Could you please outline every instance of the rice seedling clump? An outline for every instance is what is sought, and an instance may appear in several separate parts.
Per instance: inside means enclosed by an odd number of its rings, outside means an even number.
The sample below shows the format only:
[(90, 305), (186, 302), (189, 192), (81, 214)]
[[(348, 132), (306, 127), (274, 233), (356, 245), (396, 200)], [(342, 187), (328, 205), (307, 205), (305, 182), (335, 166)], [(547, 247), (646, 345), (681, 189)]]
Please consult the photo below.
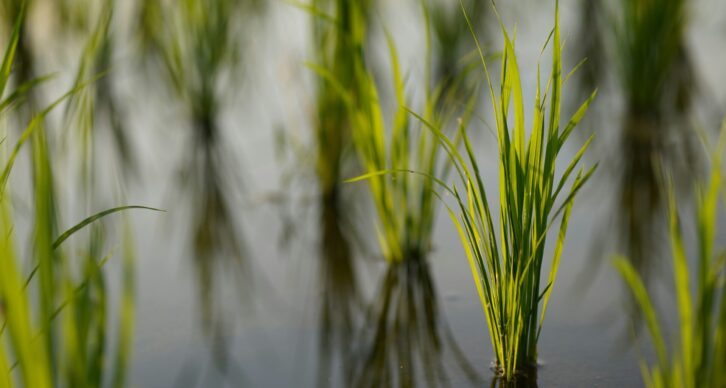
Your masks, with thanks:
[[(562, 90), (565, 79), (562, 75), (562, 44), (560, 39), (559, 16), (556, 10), (554, 30), (551, 35), (552, 70), (544, 92), (540, 88), (540, 74), (537, 70), (537, 86), (531, 134), (526, 131), (521, 75), (513, 42), (500, 19), (504, 42), (500, 84), (495, 89), (481, 46), (476, 42), (489, 87), (496, 127), (499, 155), (499, 227), (495, 226), (494, 220), (497, 209), (490, 206), (486, 189), (493, 183), (484, 181), (469, 137), (464, 129), (460, 132), (465, 148), (464, 153), (432, 124), (428, 127), (435, 133), (453, 162), (460, 181), (444, 188), (457, 201), (449, 211), (461, 237), (485, 315), (495, 356), (495, 369), (504, 380), (511, 381), (518, 375), (525, 375), (536, 366), (538, 341), (563, 251), (567, 228), (575, 196), (595, 171), (596, 166), (586, 169), (578, 166), (592, 139), (585, 142), (558, 178), (557, 159), (567, 140), (587, 110), (594, 97), (595, 92), (585, 101), (564, 126), (560, 125)], [(545, 284), (540, 283), (544, 263), (548, 230), (558, 222), (559, 231), (551, 257), (551, 265)], [(577, 168), (575, 178), (570, 179)]]

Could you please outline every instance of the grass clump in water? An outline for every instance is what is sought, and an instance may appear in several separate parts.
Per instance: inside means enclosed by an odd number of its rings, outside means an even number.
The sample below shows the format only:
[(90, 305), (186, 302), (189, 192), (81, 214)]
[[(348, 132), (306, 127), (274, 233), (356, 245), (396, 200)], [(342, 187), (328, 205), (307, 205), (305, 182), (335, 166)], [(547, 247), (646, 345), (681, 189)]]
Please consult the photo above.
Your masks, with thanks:
[[(357, 99), (350, 95), (344, 96), (351, 112), (354, 145), (365, 174), (350, 181), (367, 180), (378, 217), (378, 239), (384, 256), (390, 263), (399, 263), (409, 259), (422, 259), (431, 251), (436, 199), (433, 186), (436, 182), (425, 177), (445, 176), (449, 168), (436, 137), (429, 131), (417, 128), (415, 121), (410, 118), (403, 79), (395, 46), (390, 35), (388, 38), (394, 82), (394, 90), (397, 106), (390, 128), (386, 128), (379, 92), (372, 75), (360, 63), (357, 69), (358, 82), (362, 86)], [(442, 98), (443, 88), (439, 87), (432, 92), (427, 88), (423, 120), (440, 126), (447, 122), (447, 114), (438, 110), (438, 103)], [(426, 80), (431, 79), (427, 71)]]
[[(318, 8), (311, 9), (321, 23), (330, 23), (337, 32), (336, 53), (340, 54), (340, 59), (309, 65), (322, 78), (324, 95), (330, 98), (330, 105), (319, 99), (319, 116), (325, 125), (318, 128), (318, 142), (321, 147), (333, 137), (349, 136), (363, 171), (362, 175), (347, 182), (366, 180), (378, 215), (377, 236), (384, 257), (391, 263), (400, 263), (408, 259), (422, 259), (430, 250), (435, 211), (435, 197), (432, 180), (408, 174), (413, 171), (425, 177), (443, 176), (449, 168), (434, 134), (424, 130), (411, 118), (407, 106), (409, 102), (396, 46), (390, 34), (386, 30), (393, 80), (393, 94), (397, 105), (390, 123), (386, 123), (380, 88), (366, 63), (363, 50), (367, 21), (365, 3), (357, 4), (344, 2), (338, 5), (338, 15), (334, 17), (327, 16)], [(422, 1), (427, 30), (426, 49), (424, 119), (444, 126), (456, 109), (442, 108), (442, 104), (455, 98), (463, 78), (450, 79), (431, 90), (431, 21), (428, 5)], [(332, 161), (326, 159), (332, 155), (326, 152), (317, 162), (328, 171), (336, 170), (335, 175), (340, 173), (339, 166), (330, 170)]]
[[(589, 169), (580, 168), (569, 188), (565, 188), (592, 139), (588, 140), (569, 163), (560, 178), (556, 179), (557, 158), (568, 138), (584, 115), (594, 97), (594, 92), (580, 107), (563, 128), (560, 124), (562, 87), (565, 79), (562, 74), (560, 30), (557, 4), (552, 42), (552, 72), (543, 95), (539, 87), (539, 72), (531, 135), (527, 137), (522, 96), (521, 76), (512, 40), (503, 24), (504, 45), (499, 97), (495, 92), (480, 44), (476, 43), (489, 84), (498, 141), (500, 174), (499, 211), (499, 228), (494, 223), (495, 211), (491, 207), (473, 148), (465, 131), (461, 131), (466, 153), (460, 153), (455, 145), (433, 125), (428, 125), (438, 136), (454, 164), (461, 186), (454, 184), (446, 189), (456, 200), (456, 206), (449, 211), (461, 237), (483, 307), (496, 360), (496, 371), (508, 382), (534, 368), (537, 360), (537, 344), (562, 255), (570, 214), (575, 196), (592, 175), (596, 166)], [(541, 284), (542, 267), (544, 263), (547, 232), (558, 221), (560, 226), (552, 257), (552, 264), (545, 286)]]
[(646, 387), (675, 387), (684, 388), (707, 387), (721, 387), (726, 385), (726, 372), (723, 368), (726, 363), (726, 280), (724, 275), (726, 252), (715, 252), (719, 193), (723, 193), (722, 185), (721, 160), (726, 131), (726, 124), (723, 129), (720, 150), (714, 153), (711, 176), (706, 185), (697, 186), (696, 195), (697, 254), (694, 261), (697, 266), (695, 289), (691, 284), (692, 277), (688, 267), (688, 260), (674, 192), (670, 190), (669, 201), (670, 238), (673, 261), (674, 284), (679, 323), (678, 340), (669, 352), (663, 335), (664, 331), (642, 277), (631, 262), (623, 258), (616, 259), (615, 265), (630, 289), (643, 317), (655, 354), (655, 359), (649, 366), (646, 360), (641, 361), (641, 371)]

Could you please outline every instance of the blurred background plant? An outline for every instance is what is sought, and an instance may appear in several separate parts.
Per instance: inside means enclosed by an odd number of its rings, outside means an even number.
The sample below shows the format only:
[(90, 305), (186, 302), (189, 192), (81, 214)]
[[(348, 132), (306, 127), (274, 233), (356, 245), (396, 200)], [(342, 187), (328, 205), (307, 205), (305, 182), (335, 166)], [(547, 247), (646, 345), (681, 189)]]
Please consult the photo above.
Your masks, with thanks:
[[(341, 62), (310, 64), (311, 68), (319, 75), (327, 91), (337, 104), (337, 128), (344, 128), (352, 138), (352, 145), (364, 173), (348, 182), (365, 181), (377, 213), (376, 232), (382, 256), (388, 261), (386, 272), (375, 297), (363, 314), (347, 314), (364, 318), (344, 324), (355, 345), (343, 354), (343, 384), (358, 387), (389, 386), (412, 387), (420, 380), (435, 386), (448, 384), (443, 355), (450, 350), (456, 358), (457, 364), (471, 380), (476, 379), (476, 374), (458, 348), (439, 310), (434, 283), (429, 271), (427, 256), (431, 250), (436, 203), (432, 178), (446, 176), (448, 167), (439, 154), (440, 148), (434, 135), (425, 129), (423, 123), (412, 119), (398, 52), (391, 34), (386, 30), (396, 107), (389, 126), (386, 122), (386, 104), (381, 98), (381, 90), (362, 54), (362, 36), (354, 35), (355, 49), (346, 56), (344, 70), (340, 69)], [(451, 108), (441, 102), (461, 97), (456, 92), (462, 78), (454, 75), (445, 91), (443, 83), (432, 89), (431, 53), (428, 49), (423, 77), (426, 86), (421, 119), (442, 126), (453, 122), (454, 115), (462, 113), (463, 107), (452, 104)], [(470, 97), (461, 122), (467, 122), (474, 100)], [(337, 266), (345, 265), (340, 256), (347, 251), (338, 246)], [(339, 34), (352, 34), (343, 23), (341, 29)], [(316, 11), (321, 23), (331, 21)], [(422, 2), (424, 13), (428, 16), (428, 7)], [(427, 19), (427, 34), (431, 33)], [(351, 332), (351, 323), (357, 324)]]
[[(365, 62), (365, 54), (373, 0), (350, 1), (344, 0), (313, 0), (308, 9), (312, 19), (312, 38), (315, 43), (315, 64), (329, 72), (336, 80), (340, 87), (356, 99), (364, 87), (356, 75), (356, 67)], [(315, 127), (316, 151), (317, 155), (316, 168), (321, 195), (323, 201), (337, 202), (343, 177), (344, 166), (350, 161), (349, 157), (352, 146), (350, 109), (346, 105), (335, 85), (321, 78), (317, 85), (317, 94)]]
[[(35, 111), (24, 102), (32, 116), (11, 148), (8, 142), (11, 133), (4, 126), (3, 141), (5, 158), (0, 186), (0, 232), (5, 237), (0, 240), (0, 316), (2, 322), (0, 329), (0, 387), (80, 387), (125, 386), (126, 371), (131, 353), (134, 317), (134, 254), (132, 234), (127, 224), (122, 232), (120, 274), (121, 284), (116, 297), (112, 297), (104, 266), (115, 256), (116, 248), (109, 248), (103, 228), (92, 228), (82, 241), (83, 249), (69, 249), (70, 239), (77, 240), (84, 229), (102, 224), (101, 219), (115, 213), (139, 206), (125, 206), (108, 209), (89, 216), (61, 233), (60, 199), (57, 193), (55, 165), (57, 158), (47, 140), (45, 122), (49, 113), (90, 84), (88, 80), (79, 83), (43, 110)], [(11, 200), (12, 191), (11, 174), (17, 158), (28, 142), (30, 150), (32, 215), (29, 232), (30, 250), (19, 249), (15, 241), (24, 237), (23, 228), (17, 228), (19, 218)], [(0, 117), (5, 124), (8, 108), (17, 109), (27, 91), (26, 84), (5, 95), (11, 77), (23, 77), (13, 71), (14, 58), (22, 37), (25, 7), (21, 6), (0, 69)], [(24, 263), (33, 268), (27, 272), (21, 268)], [(29, 252), (27, 257), (19, 252)]]
[[(114, 79), (115, 75), (113, 66), (115, 50), (114, 31), (114, 16), (117, 11), (117, 4), (115, 0), (108, 0), (88, 2), (81, 0), (66, 0), (58, 3), (62, 25), (71, 30), (77, 30), (85, 41), (78, 64), (75, 81), (77, 83), (95, 76), (103, 74), (97, 82), (83, 89), (73, 96), (66, 112), (70, 119), (68, 125), (77, 127), (81, 146), (82, 160), (89, 161), (88, 165), (82, 166), (81, 175), (85, 185), (90, 185), (95, 178), (91, 168), (100, 161), (93, 154), (95, 149), (102, 148), (96, 143), (101, 140), (105, 140), (115, 149), (117, 165), (113, 166), (120, 172), (127, 175), (135, 173), (134, 157), (128, 128), (122, 107), (116, 93)], [(105, 139), (97, 133), (101, 128), (110, 131), (110, 139)], [(108, 154), (104, 153), (104, 159), (108, 160)]]
[(652, 265), (648, 260), (658, 249), (659, 214), (666, 212), (663, 206), (664, 188), (659, 183), (657, 170), (661, 168), (671, 171), (675, 178), (687, 185), (694, 176), (694, 169), (697, 165), (697, 155), (692, 144), (695, 133), (689, 117), (693, 100), (693, 94), (697, 89), (696, 81), (690, 58), (685, 45), (685, 29), (688, 22), (688, 3), (683, 0), (639, 0), (635, 1), (623, 1), (621, 5), (621, 26), (617, 31), (617, 49), (621, 72), (621, 85), (626, 97), (625, 118), (622, 131), (623, 169), (620, 200), (623, 211), (620, 222), (626, 237), (625, 250), (641, 274)]
[[(614, 228), (618, 245), (640, 273), (653, 272), (657, 267), (650, 259), (656, 257), (665, 231), (664, 187), (659, 184), (658, 170), (667, 170), (684, 186), (689, 186), (695, 171), (699, 171), (701, 161), (694, 147), (694, 103), (700, 91), (700, 87), (686, 41), (686, 32), (689, 22), (690, 3), (683, 0), (619, 0), (613, 2), (582, 0), (580, 15), (580, 50), (587, 59), (580, 73), (581, 87), (587, 91), (596, 86), (622, 97), (622, 118), (619, 142), (614, 146), (622, 155), (617, 158), (611, 158), (607, 168), (616, 176)], [(616, 90), (611, 90), (610, 80), (616, 85)], [(648, 275), (643, 279), (648, 284)]]
[[(377, 235), (382, 254), (389, 263), (400, 263), (407, 260), (424, 260), (432, 248), (432, 236), (435, 217), (436, 199), (432, 179), (445, 179), (450, 166), (440, 153), (441, 149), (435, 136), (425, 129), (425, 125), (446, 126), (452, 122), (454, 115), (462, 111), (459, 106), (444, 111), (438, 109), (439, 101), (454, 97), (457, 90), (449, 88), (444, 96), (443, 84), (433, 90), (430, 86), (431, 78), (430, 66), (426, 67), (424, 78), (426, 95), (422, 115), (416, 115), (421, 121), (411, 119), (402, 72), (393, 38), (389, 35), (388, 40), (394, 91), (397, 106), (390, 127), (386, 128), (383, 108), (378, 87), (363, 63), (357, 63), (356, 74), (362, 87), (358, 96), (347, 93), (331, 74), (320, 71), (341, 91), (351, 113), (354, 147), (365, 173), (349, 182), (366, 180), (378, 216)], [(459, 126), (468, 123), (474, 99), (470, 97), (467, 111), (459, 119)]]
[[(680, 218), (672, 181), (666, 184), (669, 188), (668, 205), (670, 238), (673, 261), (673, 285), (675, 290), (678, 319), (675, 342), (670, 347), (664, 335), (668, 320), (658, 316), (652, 299), (641, 276), (631, 262), (623, 258), (617, 259), (615, 264), (632, 294), (642, 315), (655, 356), (653, 360), (642, 358), (641, 367), (644, 384), (648, 387), (718, 387), (726, 385), (726, 373), (722, 367), (726, 359), (726, 252), (717, 250), (724, 248), (716, 246), (719, 208), (719, 197), (723, 192), (722, 183), (723, 175), (721, 162), (726, 138), (726, 122), (718, 147), (711, 152), (712, 158), (711, 173), (708, 182), (696, 185), (696, 228), (697, 254), (694, 260), (689, 260), (683, 233), (684, 224)], [(689, 269), (689, 261), (697, 267), (695, 277)], [(695, 279), (695, 286), (690, 285)]]
[(32, 78), (33, 73), (32, 68), (31, 49), (29, 40), (30, 38), (25, 21), (27, 13), (27, 8), (31, 8), (34, 0), (8, 0), (0, 4), (0, 13), (3, 21), (2, 26), (4, 27), (6, 36), (10, 36), (18, 18), (23, 18), (19, 35), (19, 40), (15, 49), (16, 51), (14, 60), (17, 62), (18, 72), (15, 76), (20, 79), (19, 83), (26, 82)]
[[(433, 35), (432, 49), (435, 54), (433, 77), (435, 84), (442, 84), (444, 90), (458, 79), (466, 78), (465, 74), (478, 75), (479, 71), (474, 71), (478, 66), (476, 53), (468, 26), (463, 22), (461, 13), (463, 8), (469, 16), (479, 40), (484, 41), (486, 29), (486, 21), (491, 5), (489, 1), (480, 0), (447, 1), (443, 0), (422, 0), (428, 10), (428, 17)], [(468, 79), (464, 85), (478, 85), (478, 80)], [(474, 90), (460, 90), (464, 92), (470, 93)]]

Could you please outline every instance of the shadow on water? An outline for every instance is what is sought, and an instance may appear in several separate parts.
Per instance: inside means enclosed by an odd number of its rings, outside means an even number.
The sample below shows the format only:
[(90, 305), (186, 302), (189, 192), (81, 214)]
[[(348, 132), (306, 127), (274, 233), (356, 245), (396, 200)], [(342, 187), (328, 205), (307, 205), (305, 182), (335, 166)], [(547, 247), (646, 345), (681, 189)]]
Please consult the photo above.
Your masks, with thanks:
[(365, 321), (357, 336), (354, 363), (347, 385), (353, 387), (385, 387), (450, 386), (444, 362), (444, 355), (450, 351), (458, 367), (472, 383), (481, 379), (458, 347), (440, 309), (436, 290), (429, 266), (425, 259), (419, 258), (389, 264), (375, 296), (367, 311)]

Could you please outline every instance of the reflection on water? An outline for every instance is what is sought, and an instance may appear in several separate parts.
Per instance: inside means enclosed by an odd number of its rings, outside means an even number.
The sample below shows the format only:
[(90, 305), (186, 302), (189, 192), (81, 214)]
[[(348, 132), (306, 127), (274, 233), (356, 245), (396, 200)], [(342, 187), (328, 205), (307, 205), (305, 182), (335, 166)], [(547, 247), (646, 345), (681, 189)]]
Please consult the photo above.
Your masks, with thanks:
[(537, 379), (537, 368), (533, 368), (527, 372), (526, 376), (522, 375), (516, 376), (513, 381), (508, 382), (501, 378), (493, 378), (490, 387), (493, 388), (538, 388)]
[(347, 376), (351, 374), (349, 361), (353, 355), (353, 346), (356, 322), (360, 320), (363, 310), (363, 302), (351, 242), (346, 233), (352, 230), (345, 221), (345, 216), (339, 211), (337, 203), (329, 201), (321, 201), (321, 213), (320, 226), (321, 230), (320, 269), (320, 281), (321, 291), (319, 348), (320, 356), (318, 375), (318, 387), (329, 386), (333, 370), (330, 368), (336, 358), (342, 361), (342, 375)]
[(192, 240), (194, 255), (194, 262), (202, 295), (201, 306), (203, 310), (201, 315), (207, 328), (220, 324), (214, 322), (218, 313), (213, 292), (217, 271), (232, 276), (236, 284), (244, 284), (243, 279), (246, 272), (244, 266), (245, 248), (237, 226), (239, 212), (230, 205), (230, 199), (229, 180), (235, 181), (234, 176), (229, 176), (231, 170), (223, 148), (216, 144), (215, 136), (218, 130), (212, 120), (196, 121), (198, 141), (193, 141), (187, 166), (183, 173), (183, 185), (191, 197), (190, 203), (192, 214)]
[(616, 215), (616, 222), (620, 229), (620, 238), (626, 253), (637, 269), (642, 273), (651, 269), (648, 260), (653, 257), (658, 257), (660, 244), (656, 241), (662, 232), (664, 207), (662, 201), (664, 195), (662, 162), (666, 153), (662, 139), (659, 133), (660, 127), (653, 119), (634, 117), (628, 117), (624, 125), (622, 142), (623, 162), (617, 206), (621, 209)]
[[(232, 150), (226, 148), (230, 134), (220, 124), (220, 117), (224, 102), (234, 87), (234, 82), (244, 69), (241, 65), (244, 52), (244, 21), (260, 8), (257, 1), (237, 1), (223, 0), (211, 2), (196, 0), (178, 3), (164, 0), (146, 0), (138, 10), (139, 30), (147, 58), (155, 60), (159, 72), (186, 113), (187, 128), (190, 132), (188, 146), (181, 162), (181, 186), (190, 207), (190, 243), (199, 294), (199, 318), (212, 350), (213, 365), (223, 376), (232, 378), (238, 369), (232, 358), (229, 340), (235, 314), (250, 301), (252, 289), (249, 256), (239, 227), (244, 213), (239, 211), (241, 179), (237, 174), (240, 168)], [(226, 284), (232, 284), (234, 289), (233, 304), (222, 300)]]
[(444, 357), (448, 350), (455, 359), (457, 366), (472, 382), (478, 380), (476, 373), (460, 350), (453, 337), (440, 309), (436, 289), (426, 259), (409, 259), (398, 263), (390, 263), (373, 300), (368, 309), (365, 322), (357, 336), (354, 363), (348, 386), (355, 387), (405, 387), (428, 386), (449, 386)]
[[(154, 68), (128, 69), (123, 54), (137, 52), (123, 38), (131, 27), (144, 37), (132, 44), (146, 44), (143, 61), (157, 60), (157, 72), (175, 96), (164, 107), (182, 107), (184, 125), (176, 135), (189, 136), (183, 162), (169, 169), (181, 170), (180, 196), (159, 205), (179, 215), (187, 203), (188, 217), (180, 221), (190, 230), (186, 237), (198, 289), (198, 316), (212, 351), (212, 362), (231, 385), (245, 383), (233, 355), (256, 355), (251, 347), (232, 349), (237, 315), (259, 295), (253, 295), (250, 249), (272, 244), (276, 241), (245, 239), (242, 226), (252, 212), (242, 210), (237, 149), (229, 148), (229, 132), (221, 118), (235, 84), (234, 75), (246, 72), (240, 63), (247, 55), (243, 35), (265, 42), (266, 30), (244, 29), (244, 24), (258, 14), (265, 0), (226, 0), (212, 1), (136, 0), (134, 26), (125, 26), (117, 11), (130, 3), (117, 0), (26, 0), (35, 13), (51, 18), (46, 26), (25, 24), (25, 30), (54, 28), (52, 43), (64, 50), (82, 50), (96, 24), (97, 10), (104, 4), (114, 4), (112, 27), (87, 59), (80, 81), (113, 69), (86, 90), (93, 128), (103, 130), (113, 142), (91, 144), (98, 159), (105, 158), (111, 145), (125, 172), (145, 172), (132, 164), (137, 151), (130, 145), (153, 143), (151, 120), (141, 117), (143, 128), (129, 140), (129, 129), (136, 121), (136, 112), (131, 112), (118, 75)], [(321, 81), (315, 96), (318, 105), (312, 113), (317, 145), (318, 169), (320, 186), (329, 193), (320, 206), (320, 255), (318, 259), (319, 317), (317, 386), (338, 386), (332, 377), (339, 377), (344, 386), (447, 386), (449, 376), (468, 375), (471, 382), (481, 382), (458, 349), (444, 317), (437, 290), (455, 289), (461, 277), (436, 285), (426, 259), (409, 260), (386, 267), (371, 301), (365, 299), (367, 289), (361, 276), (349, 209), (343, 208), (339, 183), (349, 142), (343, 128), (347, 125), (337, 92), (323, 89)], [(593, 88), (617, 79), (616, 93), (624, 100), (619, 142), (603, 162), (613, 161), (615, 215), (608, 226), (641, 272), (650, 272), (656, 259), (663, 257), (658, 238), (663, 231), (663, 173), (672, 173), (678, 185), (687, 186), (699, 156), (691, 145), (691, 118), (699, 91), (684, 32), (688, 21), (679, 14), (658, 13), (646, 24), (662, 30), (646, 30), (639, 24), (614, 25), (605, 15), (603, 1), (582, 0), (582, 32), (572, 37), (586, 49), (588, 61), (582, 72), (588, 95)], [(457, 2), (431, 0), (431, 14), (435, 81), (454, 78), (463, 71), (465, 56), (474, 47)], [(45, 63), (57, 53), (23, 31), (12, 76), (16, 87), (50, 70), (62, 69), (67, 64)], [(324, 66), (345, 69), (351, 53), (339, 48), (339, 58), (332, 58), (335, 45), (304, 42), (323, 51), (317, 58)], [(577, 367), (589, 347), (607, 347), (609, 338), (588, 330), (586, 342), (566, 360)], [(5, 0), (0, 2), (2, 36), (6, 35), (23, 1)], [(487, 1), (463, 0), (475, 27), (483, 27), (490, 5)], [(480, 308), (449, 301), (453, 312), (449, 317), (458, 327), (466, 325), (469, 312)], [(146, 252), (164, 243), (148, 238), (140, 250), (142, 270), (158, 269)], [(139, 339), (153, 335), (157, 317), (138, 315)], [(250, 128), (250, 147), (262, 146), (253, 163), (267, 163), (263, 142), (255, 139), (266, 127)], [(169, 354), (162, 348), (135, 356), (139, 364), (153, 364)], [(537, 387), (535, 376), (508, 384), (494, 378), (491, 387)], [(195, 356), (178, 382), (192, 381), (207, 365), (199, 366)], [(571, 370), (539, 370), (540, 383), (548, 385), (548, 378), (575, 375)], [(141, 300), (161, 287), (184, 287), (176, 283), (139, 287)], [(157, 85), (133, 85), (133, 96), (141, 98)], [(582, 374), (592, 383), (606, 366), (598, 365)], [(91, 206), (94, 192), (77, 195), (77, 204)], [(264, 89), (284, 89), (271, 76)], [(50, 97), (36, 92), (34, 105), (39, 106)], [(461, 334), (464, 338), (486, 328), (478, 325)], [(279, 65), (252, 54), (272, 71)], [(289, 322), (291, 332), (305, 325), (301, 322)], [(615, 121), (593, 126), (607, 131)], [(163, 142), (145, 148), (165, 151)], [(224, 293), (234, 284), (233, 301)], [(623, 31), (627, 30), (633, 41), (622, 41)], [(196, 7), (181, 15), (180, 5)], [(271, 364), (259, 374), (276, 373)], [(333, 4), (332, 0), (313, 0), (313, 4)], [(59, 14), (36, 12), (40, 9), (59, 10)], [(99, 255), (98, 247), (88, 247), (92, 254)], [(166, 376), (174, 371), (160, 369), (159, 374)], [(289, 49), (285, 42), (279, 42), (279, 50)], [(9, 114), (26, 113), (23, 106)], [(269, 103), (266, 90), (259, 100)], [(146, 188), (129, 188), (148, 195)], [(68, 68), (77, 69), (77, 56)], [(676, 0), (650, 2), (676, 4)], [(196, 356), (208, 350), (193, 349)], [(248, 120), (238, 114), (232, 120)], [(75, 76), (64, 72), (60, 78)], [(417, 88), (411, 80), (406, 87)]]
[[(4, 36), (8, 36), (23, 10), (23, 5), (25, 2), (25, 9), (18, 42), (16, 49), (14, 61), (14, 72), (16, 84), (19, 90), (21, 85), (25, 85), (35, 78), (35, 64), (27, 20), (31, 1), (15, 0), (5, 0), (0, 5), (0, 24), (1, 32)], [(26, 91), (26, 97), (29, 103), (20, 105), (20, 113), (24, 115), (20, 121), (23, 122), (27, 120), (33, 112), (35, 101), (35, 90), (32, 88)]]

